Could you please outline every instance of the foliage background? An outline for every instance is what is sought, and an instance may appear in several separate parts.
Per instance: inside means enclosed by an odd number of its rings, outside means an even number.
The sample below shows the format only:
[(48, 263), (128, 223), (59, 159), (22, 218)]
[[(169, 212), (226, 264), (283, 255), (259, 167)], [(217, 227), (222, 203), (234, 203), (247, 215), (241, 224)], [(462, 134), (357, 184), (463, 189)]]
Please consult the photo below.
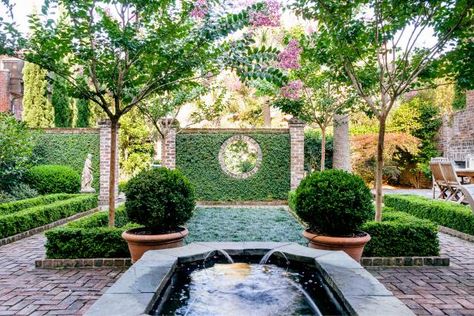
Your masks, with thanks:
[(224, 173), (218, 161), (218, 155), (220, 148), (224, 141), (236, 133), (230, 132), (206, 133), (178, 133), (176, 141), (176, 165), (195, 186), (197, 199), (211, 201), (256, 200), (286, 199), (290, 186), (290, 141), (288, 133), (265, 133), (256, 131), (243, 134), (253, 138), (260, 145), (262, 152), (262, 163), (257, 173), (246, 179), (235, 179)]
[(33, 150), (36, 165), (45, 164), (65, 165), (71, 167), (81, 175), (86, 157), (88, 153), (92, 153), (93, 178), (93, 186), (98, 193), (99, 187), (99, 155), (100, 151), (99, 144), (99, 133), (93, 133), (69, 134), (59, 133), (39, 133), (35, 138), (35, 146)]

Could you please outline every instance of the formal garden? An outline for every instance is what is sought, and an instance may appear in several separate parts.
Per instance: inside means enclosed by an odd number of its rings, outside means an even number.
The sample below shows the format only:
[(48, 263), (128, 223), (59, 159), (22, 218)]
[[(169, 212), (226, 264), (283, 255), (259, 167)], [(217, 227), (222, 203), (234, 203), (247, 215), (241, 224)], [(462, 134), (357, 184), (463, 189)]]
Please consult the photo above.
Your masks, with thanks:
[(474, 315), (474, 121), (473, 40), (474, 4), (469, 1), (340, 1), (314, 0), (213, 1), (205, 0), (166, 1), (120, 0), (80, 1), (51, 0), (0, 0), (0, 315)]

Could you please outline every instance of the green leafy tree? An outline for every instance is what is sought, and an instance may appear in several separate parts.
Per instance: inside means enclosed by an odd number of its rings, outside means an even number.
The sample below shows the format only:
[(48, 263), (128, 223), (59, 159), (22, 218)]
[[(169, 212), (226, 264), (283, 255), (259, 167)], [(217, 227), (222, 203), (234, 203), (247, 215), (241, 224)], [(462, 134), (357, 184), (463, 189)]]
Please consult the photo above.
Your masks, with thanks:
[(76, 99), (75, 106), (76, 106), (77, 116), (75, 126), (78, 127), (89, 127), (90, 125), (91, 109), (90, 110), (89, 100), (83, 99)]
[[(379, 121), (379, 128), (376, 167), (376, 221), (382, 221), (382, 181), (384, 158), (384, 146), (387, 117), (399, 97), (420, 84), (420, 77), (434, 62), (440, 58), (440, 54), (451, 40), (459, 38), (465, 29), (463, 24), (472, 17), (473, 2), (464, 0), (445, 0), (405, 1), (383, 0), (331, 1), (327, 0), (299, 0), (294, 4), (298, 13), (309, 19), (317, 19), (320, 27), (313, 35), (316, 43), (315, 58), (335, 72), (344, 72), (359, 96), (367, 103), (372, 113)], [(429, 29), (433, 30), (436, 39), (433, 45), (424, 45), (424, 37)]]
[[(151, 96), (173, 90), (180, 85), (217, 72), (225, 67), (232, 68), (244, 80), (261, 77), (283, 85), (286, 77), (277, 69), (272, 69), (269, 62), (275, 58), (278, 52), (274, 48), (252, 46), (255, 42), (250, 34), (246, 34), (235, 40), (228, 36), (253, 23), (255, 12), (268, 12), (272, 8), (264, 3), (258, 3), (237, 13), (227, 13), (220, 9), (220, 3), (161, 0), (117, 0), (83, 1), (53, 0), (45, 2), (42, 11), (46, 19), (30, 16), (31, 30), (35, 35), (26, 40), (18, 36), (9, 27), (1, 29), (7, 33), (0, 49), (0, 53), (17, 54), (22, 48), (22, 57), (41, 66), (66, 80), (78, 97), (93, 101), (106, 113), (111, 122), (111, 145), (109, 188), (109, 225), (113, 226), (115, 222), (115, 190), (117, 130), (120, 118)], [(51, 19), (51, 11), (57, 6), (61, 7), (68, 20), (60, 19), (56, 22)]]
[(11, 115), (7, 113), (0, 113), (0, 191), (8, 191), (10, 187), (17, 184), (22, 176), (27, 170), (30, 165), (30, 161), (32, 156), (34, 144), (33, 139), (33, 135), (24, 122), (19, 122)]
[(53, 81), (51, 100), (54, 110), (54, 123), (56, 127), (71, 127), (72, 125), (73, 113), (70, 107), (70, 100), (68, 96), (68, 92), (64, 83), (62, 79), (58, 79)]
[(30, 127), (39, 128), (43, 128), (52, 127), (54, 118), (53, 109), (46, 96), (47, 81), (46, 80), (46, 71), (39, 66), (32, 63), (26, 63), (23, 69), (24, 92), (23, 101), (23, 119)]

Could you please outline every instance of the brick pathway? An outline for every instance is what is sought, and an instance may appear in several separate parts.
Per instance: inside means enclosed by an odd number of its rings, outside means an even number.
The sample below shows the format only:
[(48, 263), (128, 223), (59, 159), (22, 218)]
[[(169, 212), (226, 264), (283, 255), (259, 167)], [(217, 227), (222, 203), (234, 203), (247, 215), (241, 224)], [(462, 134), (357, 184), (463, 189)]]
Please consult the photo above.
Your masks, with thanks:
[[(44, 257), (44, 243), (45, 239), (43, 235), (36, 235), (29, 238), (4, 246), (0, 247), (0, 315), (79, 315), (85, 312), (90, 306), (121, 274), (121, 270), (108, 268), (98, 269), (71, 269), (57, 270), (35, 269), (33, 260)], [(451, 266), (436, 268), (370, 268), (371, 273), (375, 276), (390, 290), (413, 310), (417, 315), (474, 315), (474, 243), (467, 242), (444, 234), (440, 234), (442, 253), (451, 257)]]
[(451, 257), (451, 262), (450, 267), (430, 268), (372, 268), (368, 270), (418, 315), (474, 315), (474, 243), (469, 242), (453, 237), (444, 234), (440, 234), (440, 239), (442, 254)]
[(121, 274), (121, 270), (108, 268), (96, 269), (73, 269), (57, 270), (35, 269), (34, 264), (35, 259), (43, 258), (45, 252), (44, 247), (45, 237), (41, 234), (0, 247), (0, 315), (82, 315), (90, 306)]

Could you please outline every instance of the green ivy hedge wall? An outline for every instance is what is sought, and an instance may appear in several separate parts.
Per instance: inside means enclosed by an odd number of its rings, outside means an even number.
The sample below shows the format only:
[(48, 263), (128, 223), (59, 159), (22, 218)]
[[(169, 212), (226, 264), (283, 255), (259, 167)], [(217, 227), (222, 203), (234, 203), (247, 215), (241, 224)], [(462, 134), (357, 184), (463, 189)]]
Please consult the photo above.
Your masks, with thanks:
[(57, 133), (51, 131), (38, 133), (36, 137), (36, 144), (34, 150), (35, 165), (45, 164), (54, 165), (63, 165), (70, 166), (81, 175), (85, 160), (88, 153), (92, 153), (93, 175), (93, 186), (98, 193), (99, 187), (99, 177), (100, 173), (99, 166), (99, 158), (100, 150), (99, 141), (100, 141), (98, 132), (85, 131), (81, 133), (67, 133), (59, 129)]
[(195, 186), (197, 200), (211, 201), (286, 200), (290, 185), (290, 138), (288, 132), (267, 132), (257, 131), (237, 133), (241, 135), (246, 135), (254, 139), (262, 149), (262, 162), (257, 173), (245, 179), (236, 179), (223, 172), (218, 160), (218, 155), (222, 144), (230, 137), (237, 134), (233, 132), (225, 132), (193, 133), (182, 131), (176, 137), (176, 167), (182, 171)]

